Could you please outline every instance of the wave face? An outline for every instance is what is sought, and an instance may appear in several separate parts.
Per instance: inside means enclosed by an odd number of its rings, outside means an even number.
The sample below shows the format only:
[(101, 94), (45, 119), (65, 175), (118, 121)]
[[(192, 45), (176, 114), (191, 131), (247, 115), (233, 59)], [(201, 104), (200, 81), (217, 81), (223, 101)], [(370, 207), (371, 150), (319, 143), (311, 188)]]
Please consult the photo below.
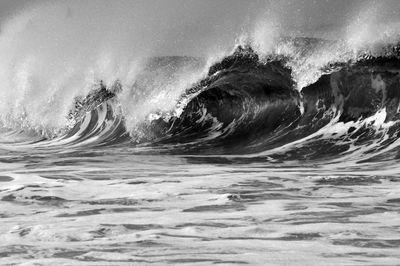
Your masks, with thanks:
[[(291, 58), (279, 56), (262, 57), (249, 46), (238, 46), (233, 53), (211, 65), (201, 79), (190, 86), (179, 96), (174, 107), (169, 111), (150, 112), (132, 128), (127, 127), (127, 119), (121, 102), (126, 95), (119, 81), (108, 87), (101, 82), (85, 97), (76, 98), (68, 116), (69, 125), (60, 136), (51, 139), (47, 138), (35, 144), (45, 143), (57, 146), (95, 147), (99, 146), (126, 145), (136, 148), (135, 152), (150, 152), (180, 154), (225, 155), (268, 158), (275, 161), (294, 160), (341, 160), (345, 158), (357, 161), (380, 160), (398, 157), (400, 105), (400, 63), (397, 46), (392, 46), (381, 56), (364, 55), (353, 61), (332, 63), (325, 66), (317, 80), (299, 91), (290, 66)], [(185, 57), (157, 57), (149, 60), (145, 73), (163, 71), (167, 68), (177, 72), (188, 66), (201, 65), (201, 59)], [(294, 40), (299, 45), (309, 45), (323, 40), (309, 39)]]

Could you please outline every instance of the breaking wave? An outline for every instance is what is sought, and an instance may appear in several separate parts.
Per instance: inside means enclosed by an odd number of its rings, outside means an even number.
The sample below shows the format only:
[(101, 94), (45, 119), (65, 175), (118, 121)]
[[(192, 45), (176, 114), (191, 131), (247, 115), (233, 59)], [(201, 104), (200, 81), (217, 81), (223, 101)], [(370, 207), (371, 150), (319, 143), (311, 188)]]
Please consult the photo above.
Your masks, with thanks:
[[(198, 154), (269, 158), (276, 161), (287, 160), (348, 159), (360, 161), (394, 158), (399, 157), (400, 81), (399, 37), (395, 32), (386, 32), (384, 36), (372, 31), (376, 38), (365, 43), (366, 36), (333, 41), (319, 38), (284, 37), (271, 32), (271, 24), (259, 24), (269, 28), (257, 29), (253, 35), (242, 35), (232, 52), (216, 52), (204, 57), (182, 56), (156, 56), (141, 48), (125, 54), (120, 51), (132, 51), (125, 45), (131, 41), (112, 34), (105, 39), (112, 40), (114, 46), (102, 45), (91, 51), (87, 50), (93, 39), (104, 39), (101, 32), (94, 32), (87, 40), (84, 33), (69, 25), (82, 22), (83, 12), (92, 12), (89, 5), (75, 15), (67, 5), (45, 5), (19, 15), (7, 24), (0, 40), (1, 71), (0, 79), (5, 89), (1, 92), (1, 138), (14, 145), (29, 145), (33, 147), (80, 147), (131, 146), (139, 151), (176, 154)], [(67, 32), (44, 52), (36, 50), (51, 37), (59, 36), (59, 26)], [(120, 6), (114, 12), (120, 14), (129, 23), (111, 24), (110, 29), (128, 27), (132, 21)], [(60, 13), (64, 16), (56, 28), (46, 31), (49, 22), (60, 21)], [(46, 11), (52, 11), (50, 17), (41, 17)], [(71, 43), (77, 38), (83, 40), (83, 44)], [(58, 49), (67, 50), (67, 54), (59, 55)], [(63, 59), (52, 63), (51, 59), (57, 56)], [(72, 14), (79, 17), (78, 22), (71, 20)], [(101, 22), (95, 19), (90, 25)]]

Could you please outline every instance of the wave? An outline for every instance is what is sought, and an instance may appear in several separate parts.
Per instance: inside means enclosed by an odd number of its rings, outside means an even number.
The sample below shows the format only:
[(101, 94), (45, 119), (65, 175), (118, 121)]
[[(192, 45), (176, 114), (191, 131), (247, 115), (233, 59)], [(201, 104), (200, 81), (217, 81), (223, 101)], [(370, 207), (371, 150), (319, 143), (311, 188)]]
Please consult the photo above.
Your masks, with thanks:
[[(289, 160), (344, 159), (362, 161), (378, 158), (397, 157), (398, 144), (397, 140), (400, 108), (399, 93), (400, 56), (398, 24), (366, 19), (374, 8), (364, 10), (367, 16), (357, 15), (346, 28), (345, 32), (336, 31), (340, 38), (330, 39), (292, 36), (283, 22), (266, 21), (244, 28), (236, 40), (214, 36), (210, 39), (192, 38), (196, 49), (189, 51), (195, 56), (160, 56), (155, 53), (168, 54), (162, 49), (170, 45), (179, 50), (175, 32), (144, 17), (134, 16), (143, 3), (119, 2), (114, 6), (103, 6), (65, 1), (62, 5), (45, 3), (23, 11), (3, 25), (0, 37), (0, 82), (4, 88), (0, 92), (0, 139), (2, 144), (43, 148), (131, 147), (133, 152), (150, 152), (176, 154), (195, 154), (270, 158), (274, 160)], [(182, 24), (174, 15), (159, 13), (160, 18), (177, 26)], [(149, 23), (149, 32), (138, 26), (142, 20)], [(236, 43), (234, 50), (228, 53), (231, 43)], [(163, 40), (161, 47), (156, 44), (156, 40)], [(361, 22), (364, 30), (358, 33)], [(232, 32), (226, 29), (227, 35), (233, 36)], [(222, 39), (226, 44), (218, 48)], [(116, 34), (122, 30), (126, 35)]]
[(400, 106), (398, 89), (399, 85), (400, 62), (398, 57), (397, 46), (394, 46), (390, 55), (375, 57), (364, 55), (355, 61), (330, 65), (316, 82), (305, 87), (298, 91), (292, 77), (292, 73), (286, 58), (262, 60), (252, 49), (239, 47), (234, 53), (211, 67), (207, 77), (185, 95), (197, 94), (185, 107), (181, 115), (165, 120), (161, 117), (151, 122), (150, 131), (157, 134), (151, 145), (166, 145), (173, 144), (178, 153), (235, 154), (239, 155), (248, 154), (253, 156), (272, 155), (281, 159), (314, 159), (329, 156), (340, 156), (357, 153), (368, 154), (396, 147)]
[[(127, 127), (125, 114), (120, 103), (124, 88), (118, 81), (109, 87), (101, 82), (87, 96), (75, 98), (75, 103), (69, 114), (70, 127), (60, 136), (40, 142), (56, 146), (93, 147), (119, 145), (135, 147), (158, 153), (181, 154), (224, 155), (251, 157), (266, 157), (281, 161), (286, 160), (349, 159), (363, 161), (379, 158), (398, 157), (400, 126), (400, 63), (398, 46), (392, 46), (379, 56), (363, 54), (353, 61), (330, 63), (323, 68), (317, 81), (298, 90), (291, 67), (291, 58), (279, 55), (261, 56), (249, 46), (238, 46), (233, 53), (210, 66), (204, 77), (184, 91), (179, 97), (171, 111), (162, 111), (150, 113), (132, 129)], [(153, 59), (146, 70), (161, 68), (172, 64), (176, 66), (184, 62), (198, 63), (202, 59), (182, 57), (159, 57)], [(308, 43), (318, 41), (310, 38)], [(302, 44), (308, 39), (301, 39)]]

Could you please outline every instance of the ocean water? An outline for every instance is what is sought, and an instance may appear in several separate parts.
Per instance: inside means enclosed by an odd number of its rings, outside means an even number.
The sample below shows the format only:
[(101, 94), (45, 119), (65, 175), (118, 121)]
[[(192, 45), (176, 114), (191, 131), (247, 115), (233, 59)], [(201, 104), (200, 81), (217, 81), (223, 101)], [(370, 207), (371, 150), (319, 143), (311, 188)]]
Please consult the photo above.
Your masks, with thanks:
[(399, 176), (392, 162), (359, 165), (355, 164), (344, 167), (313, 162), (280, 164), (266, 163), (259, 160), (235, 160), (194, 156), (141, 155), (129, 148), (98, 149), (61, 151), (49, 153), (46, 149), (39, 151), (2, 152), (1, 159), (1, 265), (25, 264), (32, 265), (135, 265), (162, 264), (289, 265), (395, 265), (399, 259)]
[[(192, 25), (187, 20), (177, 22), (173, 8), (165, 14), (157, 13), (156, 20), (145, 20), (148, 14), (134, 16), (137, 7), (146, 10), (144, 2), (120, 1), (114, 5), (96, 2), (55, 2), (34, 3), (3, 23), (0, 35), (0, 209), (0, 265), (350, 265), (398, 265), (400, 260), (400, 139), (400, 57), (398, 23), (371, 19), (372, 14), (383, 14), (383, 3), (397, 4), (390, 1), (363, 6), (332, 39), (301, 32), (294, 36), (276, 22), (261, 20), (224, 47), (211, 45), (206, 54), (196, 39), (189, 55), (167, 52), (157, 44), (163, 36), (165, 45), (179, 46), (179, 34), (164, 36), (166, 30), (185, 32), (179, 25)], [(211, 34), (206, 41), (215, 44), (222, 40)]]

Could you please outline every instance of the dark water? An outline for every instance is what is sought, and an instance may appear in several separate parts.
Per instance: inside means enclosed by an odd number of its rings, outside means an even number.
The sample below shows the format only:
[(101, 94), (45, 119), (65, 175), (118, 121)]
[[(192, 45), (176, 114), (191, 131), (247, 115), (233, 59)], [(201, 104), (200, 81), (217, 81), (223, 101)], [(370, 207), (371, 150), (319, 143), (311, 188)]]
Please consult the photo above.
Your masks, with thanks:
[[(378, 56), (364, 55), (352, 61), (327, 64), (315, 80), (300, 90), (296, 87), (299, 81), (290, 65), (291, 58), (275, 56), (261, 57), (249, 47), (238, 47), (235, 52), (212, 65), (203, 77), (181, 93), (175, 109), (170, 112), (156, 111), (132, 128), (120, 104), (126, 96), (123, 86), (117, 82), (111, 87), (101, 83), (87, 95), (76, 99), (74, 106), (69, 113), (70, 127), (55, 137), (37, 130), (17, 129), (4, 126), (0, 138), (0, 264), (77, 265), (215, 264), (230, 265), (244, 264), (259, 265), (396, 265), (400, 259), (400, 181), (399, 154), (400, 62), (394, 46), (390, 53)], [(201, 59), (185, 57), (164, 57), (151, 60), (145, 73), (166, 69), (174, 73), (187, 66), (201, 65)], [(150, 78), (145, 75), (134, 85), (140, 88), (149, 82)], [(301, 40), (299, 45), (313, 46), (315, 40)]]

